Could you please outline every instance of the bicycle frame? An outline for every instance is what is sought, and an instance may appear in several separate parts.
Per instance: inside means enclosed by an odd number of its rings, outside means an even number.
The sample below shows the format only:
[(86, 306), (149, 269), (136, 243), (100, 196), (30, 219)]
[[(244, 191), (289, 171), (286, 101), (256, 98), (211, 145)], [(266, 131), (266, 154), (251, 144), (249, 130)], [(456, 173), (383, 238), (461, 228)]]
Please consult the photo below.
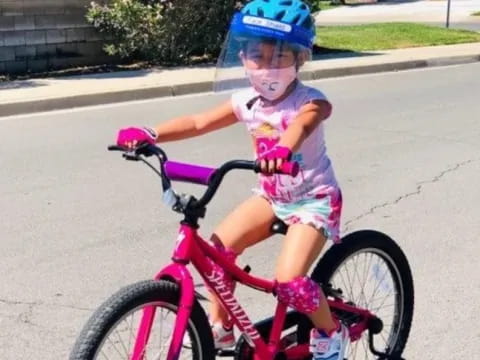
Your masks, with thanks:
[[(267, 293), (274, 293), (276, 285), (274, 281), (267, 280), (252, 276), (237, 266), (226, 261), (217, 249), (198, 236), (198, 219), (205, 215), (206, 205), (212, 198), (226, 173), (234, 169), (242, 169), (260, 171), (259, 163), (239, 160), (228, 162), (216, 169), (181, 163), (169, 162), (163, 150), (155, 146), (148, 144), (133, 151), (117, 146), (109, 146), (109, 150), (124, 151), (123, 157), (129, 160), (141, 160), (145, 163), (161, 177), (164, 194), (171, 191), (170, 180), (184, 181), (207, 185), (207, 190), (200, 200), (179, 197), (173, 194), (173, 210), (185, 214), (185, 219), (182, 221), (172, 258), (173, 262), (164, 268), (155, 276), (156, 280), (175, 281), (180, 287), (180, 298), (174, 330), (166, 360), (177, 360), (181, 349), (183, 338), (195, 299), (194, 283), (187, 265), (191, 262), (207, 285), (217, 296), (235, 324), (245, 336), (246, 340), (254, 350), (254, 360), (273, 360), (280, 348), (281, 335), (287, 314), (287, 306), (278, 301), (270, 331), (268, 342), (264, 340), (232, 293), (215, 271), (214, 265), (218, 265), (238, 282)], [(330, 309), (356, 316), (360, 320), (350, 324), (349, 333), (351, 341), (357, 341), (370, 326), (370, 321), (376, 317), (370, 312), (345, 303), (337, 296), (333, 295), (334, 300), (327, 299)], [(145, 347), (148, 342), (156, 311), (153, 305), (143, 310), (131, 360), (143, 360)], [(299, 344), (284, 351), (287, 360), (301, 359), (309, 355), (308, 344)], [(295, 175), (298, 170), (298, 163), (285, 163), (280, 173)], [(160, 171), (156, 169), (139, 155), (156, 155), (160, 163)], [(381, 324), (376, 326), (377, 330), (381, 328)], [(371, 340), (369, 345), (374, 348)]]
[[(155, 276), (155, 280), (165, 280), (177, 282), (181, 290), (178, 310), (172, 340), (168, 351), (167, 360), (174, 360), (178, 359), (191, 310), (195, 299), (194, 283), (186, 264), (192, 263), (207, 285), (216, 295), (231, 317), (234, 323), (246, 337), (247, 341), (254, 349), (254, 360), (272, 360), (279, 350), (280, 340), (287, 312), (287, 306), (279, 301), (277, 304), (269, 337), (268, 344), (263, 340), (258, 331), (232, 293), (225, 285), (214, 269), (213, 264), (217, 264), (240, 283), (267, 293), (273, 293), (275, 289), (275, 282), (255, 277), (249, 274), (237, 266), (226, 261), (216, 249), (199, 236), (196, 228), (182, 223), (172, 258), (173, 262), (164, 268)], [(144, 308), (131, 360), (143, 360), (144, 349), (148, 341), (155, 314), (155, 307)], [(332, 308), (357, 314), (364, 320), (350, 328), (350, 336), (352, 341), (358, 340), (368, 326), (368, 320), (374, 316), (369, 311), (345, 304), (340, 300), (327, 300)], [(285, 350), (286, 359), (301, 359), (309, 355), (308, 344), (301, 344)]]

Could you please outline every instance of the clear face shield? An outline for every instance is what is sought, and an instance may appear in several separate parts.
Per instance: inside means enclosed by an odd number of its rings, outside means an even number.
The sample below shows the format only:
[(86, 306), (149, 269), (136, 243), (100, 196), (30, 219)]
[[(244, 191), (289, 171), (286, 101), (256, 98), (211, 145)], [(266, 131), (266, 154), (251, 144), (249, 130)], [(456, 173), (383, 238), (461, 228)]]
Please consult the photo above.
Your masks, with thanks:
[(296, 79), (298, 69), (306, 63), (311, 57), (311, 44), (314, 34), (304, 28), (280, 22), (241, 14), (237, 13), (234, 17), (217, 64), (214, 85), (214, 91), (221, 91), (232, 90), (251, 86), (266, 98), (272, 100), (280, 96), (292, 81)]

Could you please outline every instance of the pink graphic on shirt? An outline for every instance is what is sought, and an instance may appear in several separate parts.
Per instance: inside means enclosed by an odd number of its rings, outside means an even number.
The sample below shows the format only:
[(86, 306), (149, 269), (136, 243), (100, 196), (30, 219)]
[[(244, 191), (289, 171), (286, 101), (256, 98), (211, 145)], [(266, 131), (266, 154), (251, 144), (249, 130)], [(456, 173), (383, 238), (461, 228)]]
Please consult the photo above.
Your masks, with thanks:
[(269, 195), (270, 196), (277, 197), (277, 189), (276, 180), (274, 176), (263, 176), (260, 180), (261, 186), (265, 193)]
[(285, 114), (284, 114), (281, 119), (281, 127), (284, 132), (288, 127), (288, 125), (289, 119), (290, 117)]

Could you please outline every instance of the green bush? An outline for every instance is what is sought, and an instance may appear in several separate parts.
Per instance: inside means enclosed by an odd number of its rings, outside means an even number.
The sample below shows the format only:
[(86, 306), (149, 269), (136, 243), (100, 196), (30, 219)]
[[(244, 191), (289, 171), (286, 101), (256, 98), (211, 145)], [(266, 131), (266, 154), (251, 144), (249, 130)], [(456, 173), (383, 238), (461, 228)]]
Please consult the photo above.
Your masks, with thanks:
[(339, 6), (345, 4), (345, 0), (305, 0), (306, 2), (310, 7), (312, 13), (315, 12), (328, 9)]
[(92, 2), (87, 14), (87, 20), (96, 28), (109, 39), (104, 49), (108, 54), (131, 60), (145, 60), (166, 65), (189, 64), (197, 58), (206, 60), (215, 58), (219, 52), (231, 18), (236, 7), (240, 6), (240, 2), (236, 0), (111, 0), (107, 6)]

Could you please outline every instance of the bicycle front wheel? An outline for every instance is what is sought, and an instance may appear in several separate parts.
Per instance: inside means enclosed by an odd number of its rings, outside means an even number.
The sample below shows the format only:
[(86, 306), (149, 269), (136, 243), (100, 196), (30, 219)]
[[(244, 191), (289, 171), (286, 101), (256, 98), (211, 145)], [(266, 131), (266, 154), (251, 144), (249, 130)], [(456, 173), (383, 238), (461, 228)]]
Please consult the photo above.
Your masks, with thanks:
[[(81, 332), (70, 354), (70, 360), (131, 360), (135, 349), (141, 360), (153, 359), (157, 360), (166, 359), (173, 333), (179, 301), (179, 287), (173, 282), (148, 280), (125, 287), (106, 301), (91, 317)], [(188, 324), (184, 340), (190, 346), (182, 346), (179, 359), (211, 360), (215, 358), (213, 339), (207, 317), (199, 303), (195, 301)], [(140, 323), (145, 309), (154, 313), (150, 329), (145, 341), (138, 341)]]
[[(333, 289), (340, 290), (345, 301), (361, 308), (367, 309), (383, 321), (383, 329), (379, 334), (374, 336), (376, 349), (388, 354), (394, 358), (401, 356), (406, 344), (409, 334), (413, 315), (414, 303), (414, 291), (412, 275), (407, 259), (398, 245), (388, 236), (380, 232), (369, 230), (353, 232), (342, 239), (342, 243), (331, 247), (317, 265), (312, 274), (312, 278), (317, 282), (324, 285), (330, 284)], [(372, 360), (378, 358), (370, 353), (367, 332), (360, 339), (350, 344), (345, 355), (348, 360)], [(339, 318), (348, 324), (351, 319), (341, 317), (346, 314), (336, 314)]]

